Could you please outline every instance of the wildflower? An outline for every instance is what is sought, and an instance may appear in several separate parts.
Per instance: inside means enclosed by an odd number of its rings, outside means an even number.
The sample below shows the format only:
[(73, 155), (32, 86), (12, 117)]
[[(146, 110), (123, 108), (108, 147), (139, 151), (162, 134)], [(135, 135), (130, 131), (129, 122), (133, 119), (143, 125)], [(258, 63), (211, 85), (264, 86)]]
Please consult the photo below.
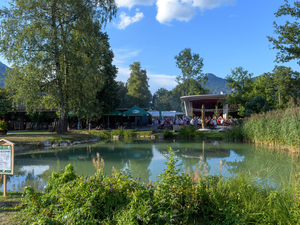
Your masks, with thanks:
[(104, 182), (102, 181), (103, 186), (104, 184)]
[(78, 176), (78, 178), (81, 178), (81, 176)]
[(92, 206), (92, 204), (89, 205)]
[(132, 186), (131, 182), (130, 185), (131, 186)]
[(69, 184), (72, 184), (72, 182), (69, 182)]
[(82, 200), (82, 198), (79, 199)]
[(174, 202), (172, 202), (172, 205), (174, 205)]
[(295, 200), (296, 195), (294, 194), (293, 198), (294, 197)]
[(124, 172), (123, 172), (120, 174), (124, 175)]
[(112, 188), (109, 190), (112, 191), (114, 189)]
[(151, 211), (153, 209), (151, 205), (150, 208)]
[(128, 176), (131, 177), (130, 173)]
[(98, 186), (98, 183), (96, 183), (96, 186)]

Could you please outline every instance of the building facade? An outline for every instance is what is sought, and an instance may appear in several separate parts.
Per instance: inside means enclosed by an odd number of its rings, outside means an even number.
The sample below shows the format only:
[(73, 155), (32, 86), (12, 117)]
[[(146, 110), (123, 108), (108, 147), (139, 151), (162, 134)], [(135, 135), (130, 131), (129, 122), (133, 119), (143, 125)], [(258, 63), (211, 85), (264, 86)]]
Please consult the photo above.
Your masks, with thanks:
[(200, 116), (198, 117), (202, 116), (202, 105), (204, 105), (205, 109), (205, 116), (212, 116), (215, 114), (224, 118), (227, 118), (228, 114), (228, 105), (226, 104), (222, 104), (222, 103), (225, 99), (225, 95), (223, 94), (208, 94), (204, 95), (198, 95), (184, 96), (180, 99), (184, 101), (184, 104), (186, 117), (191, 117), (191, 115)]

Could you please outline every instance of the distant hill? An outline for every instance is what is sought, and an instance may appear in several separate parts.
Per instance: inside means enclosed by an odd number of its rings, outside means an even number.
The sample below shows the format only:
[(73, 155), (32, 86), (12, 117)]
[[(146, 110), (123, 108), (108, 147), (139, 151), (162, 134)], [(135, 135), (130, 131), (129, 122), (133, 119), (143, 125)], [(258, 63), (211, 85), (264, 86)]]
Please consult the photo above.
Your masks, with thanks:
[(7, 74), (6, 70), (7, 66), (4, 64), (0, 62), (0, 85), (2, 89), (4, 86), (4, 80), (3, 80), (6, 76), (3, 74)]
[(211, 95), (212, 94), (221, 94), (219, 93), (223, 92), (223, 94), (229, 94), (230, 92), (227, 87), (226, 84), (228, 83), (226, 79), (218, 77), (211, 73), (206, 73), (208, 74), (204, 74), (207, 76), (208, 80), (205, 86), (206, 87), (212, 89)]

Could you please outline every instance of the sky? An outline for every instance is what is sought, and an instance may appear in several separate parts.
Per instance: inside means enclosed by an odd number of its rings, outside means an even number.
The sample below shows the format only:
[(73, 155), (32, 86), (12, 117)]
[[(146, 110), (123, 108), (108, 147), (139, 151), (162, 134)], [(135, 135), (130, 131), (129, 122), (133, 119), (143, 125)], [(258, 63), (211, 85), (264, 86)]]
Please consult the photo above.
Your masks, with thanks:
[[(146, 69), (149, 80), (150, 90), (153, 93), (161, 87), (171, 90), (176, 86), (175, 77), (182, 73), (176, 66), (174, 57), (186, 48), (191, 48), (192, 53), (199, 54), (204, 63), (203, 73), (212, 73), (219, 77), (224, 78), (231, 73), (231, 69), (241, 67), (257, 76), (273, 70), (275, 65), (289, 66), (294, 70), (299, 71), (299, 65), (294, 61), (282, 64), (275, 63), (277, 50), (270, 49), (274, 46), (268, 41), (267, 36), (275, 36), (273, 22), (284, 24), (288, 17), (276, 18), (274, 14), (280, 6), (284, 4), (284, 0), (115, 0), (119, 7), (117, 15), (103, 30), (109, 35), (111, 48), (115, 54), (114, 63), (118, 68), (118, 74), (116, 80), (126, 82), (130, 75), (129, 65), (140, 61), (142, 69)], [(8, 65), (7, 61), (0, 56), (0, 62)], [(7, 0), (1, 0), (0, 5), (7, 5)]]

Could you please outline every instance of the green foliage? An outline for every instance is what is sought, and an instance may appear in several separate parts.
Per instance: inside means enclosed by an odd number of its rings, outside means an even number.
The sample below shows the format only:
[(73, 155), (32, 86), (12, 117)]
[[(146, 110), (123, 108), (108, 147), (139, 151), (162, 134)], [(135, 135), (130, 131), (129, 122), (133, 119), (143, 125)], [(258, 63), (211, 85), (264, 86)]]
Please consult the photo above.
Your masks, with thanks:
[(53, 0), (48, 1), (40, 0), (21, 0), (11, 2), (9, 8), (1, 8), (0, 13), (1, 21), (0, 25), (2, 32), (0, 47), (0, 52), (12, 65), (5, 82), (6, 88), (11, 88), (14, 94), (14, 101), (17, 105), (22, 102), (28, 112), (33, 112), (41, 108), (56, 108), (59, 116), (58, 133), (62, 134), (67, 130), (67, 124), (68, 112), (77, 110), (80, 115), (84, 112), (93, 113), (98, 102), (96, 96), (98, 90), (102, 88), (107, 77), (108, 71), (113, 73), (109, 64), (112, 60), (113, 55), (107, 44), (108, 37), (106, 33), (101, 32), (106, 23), (112, 20), (116, 13), (117, 7), (114, 0), (63, 0), (59, 1)]
[(125, 129), (123, 133), (124, 137), (130, 137), (128, 138), (133, 137), (136, 135), (134, 131), (130, 129), (127, 129), (126, 131)]
[(291, 7), (287, 0), (285, 0), (286, 3), (279, 8), (277, 12), (275, 12), (275, 16), (278, 17), (286, 16), (293, 19), (293, 23), (286, 19), (285, 25), (279, 25), (274, 22), (274, 28), (275, 28), (274, 32), (277, 36), (276, 38), (268, 36), (268, 40), (273, 43), (274, 47), (272, 48), (278, 50), (276, 58), (276, 62), (282, 62), (280, 63), (288, 62), (295, 59), (299, 61), (300, 54), (298, 50), (300, 45), (299, 35), (300, 29), (300, 25), (297, 20), (299, 19), (300, 1), (293, 1), (294, 7)]
[(188, 126), (181, 126), (180, 130), (179, 131), (179, 136), (183, 138), (199, 138), (203, 136), (203, 135), (200, 131), (196, 130), (195, 131), (195, 126), (191, 124)]
[(1, 85), (0, 87), (0, 118), (5, 118), (7, 114), (7, 110), (11, 110), (13, 109), (12, 106), (12, 102), (9, 97), (9, 94), (7, 89), (1, 88)]
[(253, 80), (252, 78), (253, 74), (248, 72), (248, 71), (241, 67), (238, 67), (232, 70), (231, 69), (231, 74), (226, 77), (228, 83), (227, 85), (228, 89), (232, 91), (227, 97), (227, 104), (231, 105), (235, 105), (239, 104), (243, 105), (251, 99), (251, 95), (253, 86)]
[(148, 108), (150, 105), (151, 100), (152, 96), (150, 91), (148, 82), (149, 78), (147, 76), (147, 71), (141, 68), (140, 62), (135, 62), (129, 66), (131, 71), (130, 76), (127, 82), (128, 82), (128, 87), (127, 85), (128, 91), (127, 96), (128, 100), (128, 104), (130, 104), (130, 108), (131, 107), (135, 105), (139, 106), (141, 108)]
[(98, 137), (106, 139), (111, 137), (111, 136), (110, 132), (109, 132), (105, 130), (95, 131), (97, 130), (91, 130), (91, 134)]
[(154, 94), (152, 97), (152, 110), (156, 110), (157, 111), (161, 109), (163, 111), (169, 111), (173, 109), (174, 107), (172, 103), (172, 101), (170, 101), (171, 96), (171, 92), (164, 88), (159, 88)]
[(237, 141), (242, 141), (244, 138), (243, 129), (241, 125), (234, 125), (230, 130), (226, 130), (224, 133), (224, 137), (226, 140)]
[(57, 114), (53, 113), (36, 112), (35, 112), (31, 112), (33, 113), (29, 113), (28, 115), (30, 119), (30, 121), (34, 123), (38, 123), (42, 121), (42, 119), (56, 119), (58, 118)]
[(245, 139), (254, 142), (261, 143), (265, 143), (273, 145), (277, 145), (285, 146), (289, 148), (299, 150), (300, 136), (300, 108), (288, 108), (285, 110), (275, 110), (253, 115), (245, 120), (245, 123), (243, 127), (243, 132)]
[(0, 129), (7, 130), (7, 123), (3, 120), (5, 119), (1, 120), (0, 118)]
[[(168, 147), (168, 151), (165, 156), (168, 160), (167, 167), (163, 173), (159, 175), (159, 181), (145, 184), (140, 182), (138, 178), (133, 178), (128, 171), (115, 171), (112, 176), (106, 176), (102, 171), (104, 163), (98, 159), (92, 161), (98, 169), (94, 176), (79, 176), (75, 174), (72, 166), (68, 165), (63, 173), (53, 173), (50, 177), (44, 193), (38, 194), (31, 186), (24, 189), (22, 202), (19, 206), (20, 210), (17, 216), (21, 224), (158, 224), (195, 224), (195, 217), (204, 224), (299, 224), (300, 220), (298, 193), (299, 183), (294, 183), (283, 189), (271, 187), (266, 183), (258, 182), (256, 177), (243, 173), (227, 179), (221, 176), (207, 175), (196, 168), (190, 172), (184, 173), (178, 169), (178, 159), (172, 149)], [(199, 165), (205, 165), (201, 159)]]
[(124, 127), (119, 127), (118, 129), (114, 130), (113, 130), (110, 132), (111, 136), (111, 137), (115, 135), (124, 136), (125, 129), (122, 128)]
[(267, 111), (271, 110), (271, 108), (268, 104), (267, 100), (261, 97), (261, 96), (257, 96), (253, 98), (248, 102), (246, 102), (245, 106), (244, 115), (246, 116), (250, 116), (251, 114), (255, 114), (263, 112), (267, 112)]
[(129, 103), (127, 98), (128, 88), (127, 89), (128, 84), (121, 81), (118, 81), (117, 83), (119, 91), (120, 105), (117, 107), (122, 108), (129, 108), (132, 106)]
[(171, 138), (173, 136), (173, 132), (171, 130), (165, 129), (163, 132), (163, 133), (166, 139), (167, 138)]

